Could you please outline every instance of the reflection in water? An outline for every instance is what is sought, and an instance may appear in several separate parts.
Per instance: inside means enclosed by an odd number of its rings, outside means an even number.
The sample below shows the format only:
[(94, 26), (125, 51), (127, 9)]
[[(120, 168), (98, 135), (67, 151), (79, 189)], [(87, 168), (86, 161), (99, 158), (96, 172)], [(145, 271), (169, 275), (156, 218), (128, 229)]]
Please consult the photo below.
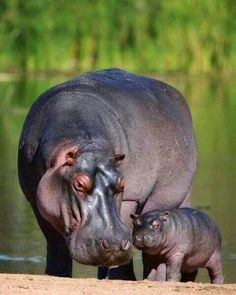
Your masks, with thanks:
[[(235, 282), (236, 274), (236, 221), (235, 217), (236, 207), (234, 196), (236, 189), (236, 159), (235, 155), (236, 147), (236, 89), (232, 81), (228, 81), (200, 79), (177, 79), (164, 79), (185, 94), (191, 108), (198, 146), (199, 158), (197, 175), (194, 183), (192, 204), (211, 215), (221, 228), (223, 239), (223, 263), (226, 282)], [(45, 240), (36, 222), (29, 204), (25, 200), (19, 187), (16, 168), (18, 139), (27, 110), (35, 97), (50, 86), (56, 83), (55, 80), (46, 81), (31, 81), (9, 82), (0, 83), (1, 96), (0, 105), (0, 215), (0, 272), (28, 273), (39, 274), (44, 272), (45, 260)], [(76, 264), (74, 270), (74, 276), (87, 277), (96, 276), (96, 268)], [(141, 279), (141, 260), (139, 251), (135, 251), (135, 269)], [(203, 270), (198, 280), (209, 282), (207, 275)], [(57, 81), (65, 79), (57, 79)]]
[(16, 256), (12, 256), (1, 254), (0, 255), (0, 261), (9, 261), (22, 262), (26, 261), (24, 262), (40, 263), (44, 262), (47, 260), (43, 257), (36, 256), (34, 257), (26, 257)]

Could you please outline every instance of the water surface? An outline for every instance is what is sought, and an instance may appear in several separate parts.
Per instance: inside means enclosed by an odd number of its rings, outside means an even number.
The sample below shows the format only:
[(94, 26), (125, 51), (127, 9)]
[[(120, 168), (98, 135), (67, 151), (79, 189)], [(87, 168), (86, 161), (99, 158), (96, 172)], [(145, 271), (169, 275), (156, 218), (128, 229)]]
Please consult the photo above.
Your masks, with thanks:
[[(225, 282), (236, 282), (236, 181), (236, 90), (233, 80), (220, 78), (209, 79), (202, 77), (193, 79), (184, 77), (175, 78), (167, 77), (161, 79), (173, 85), (184, 94), (187, 99), (191, 109), (198, 146), (199, 161), (192, 194), (192, 205), (206, 211), (217, 223), (221, 229), (223, 238), (223, 246), (222, 253)], [(0, 272), (42, 274), (45, 266), (45, 240), (36, 222), (30, 207), (24, 198), (18, 184), (16, 163), (17, 147), (19, 136), (24, 119), (31, 104), (36, 97), (50, 86), (66, 80), (66, 78), (57, 77), (48, 79), (37, 79), (0, 82), (0, 91), (1, 95), (0, 102)], [(95, 277), (97, 268), (82, 266), (74, 263), (74, 277)], [(137, 250), (135, 256), (135, 267), (138, 278), (141, 278), (141, 259)], [(205, 271), (201, 271), (198, 279), (205, 282), (209, 280)]]

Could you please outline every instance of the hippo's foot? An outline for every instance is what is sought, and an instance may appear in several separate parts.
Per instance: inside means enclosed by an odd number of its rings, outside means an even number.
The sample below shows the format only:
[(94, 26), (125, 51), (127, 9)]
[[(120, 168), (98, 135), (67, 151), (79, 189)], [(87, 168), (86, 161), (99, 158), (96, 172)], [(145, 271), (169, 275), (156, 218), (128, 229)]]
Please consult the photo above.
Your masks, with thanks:
[(107, 268), (109, 267), (99, 267), (98, 270), (98, 279), (104, 279), (129, 280), (135, 281), (136, 279), (133, 268), (133, 260), (131, 260), (128, 264), (122, 265), (115, 267)]
[(219, 251), (218, 250), (214, 252), (208, 262), (206, 267), (208, 271), (211, 281), (212, 284), (223, 284), (224, 282), (224, 277), (222, 267), (221, 256)]
[[(144, 272), (143, 278), (146, 279), (153, 281), (157, 281), (161, 282), (166, 281), (166, 265), (163, 263), (161, 263), (161, 264), (156, 267), (155, 267), (151, 269), (145, 273)], [(148, 266), (146, 264), (145, 266), (144, 266), (147, 271)]]
[(223, 284), (224, 282), (224, 278), (221, 267), (213, 268), (215, 267), (207, 267), (208, 271), (211, 281), (212, 284)]

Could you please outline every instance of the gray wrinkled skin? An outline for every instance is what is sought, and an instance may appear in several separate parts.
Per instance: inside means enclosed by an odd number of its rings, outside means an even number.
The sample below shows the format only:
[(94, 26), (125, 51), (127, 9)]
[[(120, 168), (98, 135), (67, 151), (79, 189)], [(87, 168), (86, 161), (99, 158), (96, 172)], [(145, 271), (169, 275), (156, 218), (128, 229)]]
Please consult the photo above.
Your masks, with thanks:
[[(100, 278), (108, 277), (112, 278), (135, 279), (131, 259), (132, 226), (129, 214), (146, 212), (155, 209), (189, 206), (189, 199), (192, 183), (196, 168), (196, 146), (193, 132), (191, 115), (186, 101), (178, 91), (163, 82), (117, 69), (116, 68), (82, 74), (74, 79), (54, 87), (39, 96), (30, 109), (25, 121), (20, 138), (18, 160), (19, 181), (24, 194), (31, 204), (38, 222), (47, 240), (47, 260), (46, 273), (61, 276), (72, 276), (72, 258), (80, 263), (103, 266), (127, 265), (120, 268), (112, 268), (107, 276), (105, 268), (98, 274)], [(121, 176), (126, 184), (122, 192), (116, 189)], [(87, 183), (82, 194), (80, 189), (81, 179)]]
[(163, 280), (172, 281), (194, 281), (197, 274), (198, 268), (207, 268), (210, 276), (211, 282), (215, 284), (223, 284), (223, 279), (220, 249), (221, 251), (221, 235), (217, 226), (209, 216), (199, 210), (188, 208), (179, 208), (181, 209), (163, 210), (157, 210), (151, 211), (139, 216), (132, 216), (134, 225), (133, 236), (133, 242), (136, 248), (144, 252), (145, 259), (150, 261), (150, 266), (149, 270), (146, 269), (146, 276), (151, 279), (155, 280), (156, 271), (160, 264), (166, 264), (166, 278)]

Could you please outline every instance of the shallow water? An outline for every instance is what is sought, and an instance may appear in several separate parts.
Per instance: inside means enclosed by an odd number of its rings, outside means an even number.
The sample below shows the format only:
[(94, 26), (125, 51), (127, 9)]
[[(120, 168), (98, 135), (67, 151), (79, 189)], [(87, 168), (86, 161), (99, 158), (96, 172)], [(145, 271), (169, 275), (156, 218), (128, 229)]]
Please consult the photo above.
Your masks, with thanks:
[[(221, 229), (223, 238), (222, 254), (225, 277), (225, 282), (236, 282), (236, 186), (236, 89), (234, 85), (234, 80), (219, 78), (209, 79), (202, 77), (193, 79), (184, 77), (175, 78), (166, 76), (163, 80), (173, 85), (184, 94), (188, 101), (191, 109), (198, 146), (199, 157), (197, 174), (194, 183), (192, 195), (192, 205), (206, 211), (217, 223)], [(59, 78), (23, 81), (10, 81), (0, 82), (0, 91), (1, 95), (0, 102), (0, 272), (43, 274), (45, 265), (45, 240), (36, 222), (30, 207), (19, 188), (17, 176), (16, 161), (18, 139), (26, 113), (33, 100), (48, 87), (65, 80), (65, 78)], [(74, 277), (96, 277), (96, 268), (74, 264)], [(139, 278), (141, 278), (141, 259), (138, 251), (135, 251), (135, 269)], [(208, 278), (205, 271), (201, 271), (197, 281), (207, 282)]]

